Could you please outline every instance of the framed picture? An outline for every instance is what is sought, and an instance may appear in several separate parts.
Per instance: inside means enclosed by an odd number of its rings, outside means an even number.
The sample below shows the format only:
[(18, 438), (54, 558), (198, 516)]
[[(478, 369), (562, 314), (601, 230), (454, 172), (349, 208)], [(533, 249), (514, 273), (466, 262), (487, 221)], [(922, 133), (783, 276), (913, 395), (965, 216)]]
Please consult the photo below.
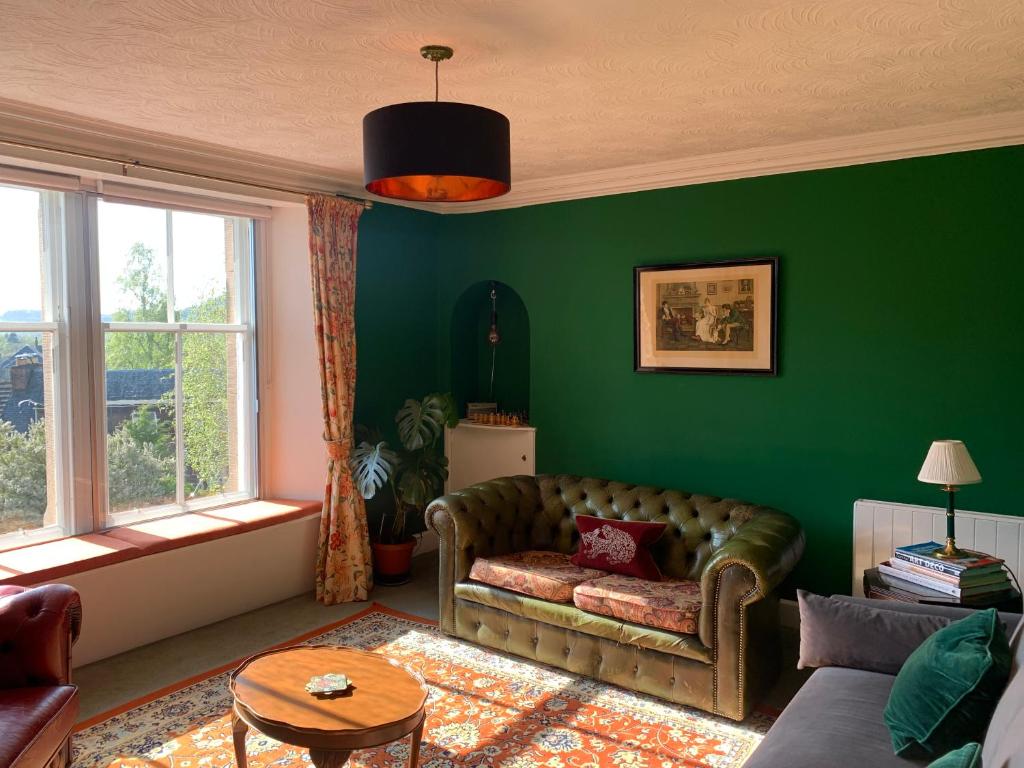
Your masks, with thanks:
[(634, 369), (639, 372), (777, 375), (777, 305), (778, 259), (774, 257), (634, 267), (635, 308), (635, 336)]

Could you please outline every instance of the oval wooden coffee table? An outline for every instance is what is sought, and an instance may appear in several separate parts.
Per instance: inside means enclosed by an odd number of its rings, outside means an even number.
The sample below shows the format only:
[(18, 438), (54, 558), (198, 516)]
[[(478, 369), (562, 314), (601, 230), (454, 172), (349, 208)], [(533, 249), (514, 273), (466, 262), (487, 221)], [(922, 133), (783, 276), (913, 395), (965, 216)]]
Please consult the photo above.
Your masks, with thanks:
[[(428, 691), (422, 677), (386, 657), (364, 651), (334, 646), (296, 646), (261, 653), (246, 660), (230, 676), (230, 688), (234, 698), (232, 724), (234, 746), (238, 768), (246, 768), (245, 736), (250, 726), (283, 743), (308, 748), (312, 763), (319, 768), (341, 768), (353, 750), (375, 747), (412, 734), (409, 767), (417, 766)], [(352, 684), (346, 693), (315, 697), (304, 689), (311, 677), (333, 672), (347, 674)]]

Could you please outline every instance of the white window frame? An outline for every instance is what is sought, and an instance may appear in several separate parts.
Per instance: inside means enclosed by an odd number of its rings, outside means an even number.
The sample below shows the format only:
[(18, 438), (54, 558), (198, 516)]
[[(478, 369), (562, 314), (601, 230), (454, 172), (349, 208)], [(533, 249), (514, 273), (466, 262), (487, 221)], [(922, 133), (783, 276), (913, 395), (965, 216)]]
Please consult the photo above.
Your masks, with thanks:
[[(168, 319), (166, 323), (102, 321), (100, 311), (98, 226), (93, 226), (89, 252), (90, 271), (94, 276), (92, 314), (96, 328), (93, 359), (101, 361), (93, 370), (94, 409), (98, 450), (94, 480), (99, 513), (104, 528), (122, 526), (138, 522), (217, 508), (250, 501), (259, 497), (258, 473), (255, 305), (253, 291), (253, 282), (261, 222), (253, 217), (249, 221), (248, 233), (235, 232), (235, 252), (238, 256), (238, 301), (241, 323), (219, 324), (178, 322), (175, 317), (172, 213), (177, 209), (226, 216), (221, 211), (203, 211), (198, 208), (155, 203), (145, 200), (137, 203), (146, 207), (165, 210), (167, 215), (166, 284)], [(176, 499), (174, 503), (113, 512), (109, 508), (107, 458), (107, 408), (105, 383), (104, 340), (107, 332), (156, 332), (173, 334), (175, 341), (175, 432)], [(191, 500), (185, 497), (185, 445), (183, 429), (183, 338), (186, 333), (222, 333), (241, 336), (241, 356), (238, 366), (238, 423), (239, 491)], [(89, 194), (90, 221), (97, 221), (98, 202), (104, 195)], [(118, 197), (112, 201), (120, 204), (135, 202)]]
[[(104, 193), (84, 190), (63, 177), (0, 168), (0, 184), (40, 193), (44, 218), (41, 264), (45, 294), (42, 322), (0, 322), (0, 333), (48, 333), (52, 339), (52, 412), (45, 414), (52, 424), (54, 440), (54, 478), (56, 522), (43, 527), (0, 534), (0, 551), (141, 521), (224, 507), (260, 498), (260, 450), (256, 280), (266, 247), (269, 207), (118, 185), (107, 198), (110, 202), (138, 204), (170, 211), (188, 211), (249, 220), (249, 227), (235, 229), (235, 253), (240, 256), (237, 268), (239, 323), (223, 324), (175, 322), (173, 292), (173, 250), (168, 248), (168, 323), (105, 322), (101, 320), (99, 267), (98, 204)], [(237, 374), (236, 417), (239, 492), (185, 500), (182, 377), (176, 374), (176, 503), (110, 514), (107, 494), (105, 358), (105, 334), (109, 331), (173, 332), (176, 340), (176, 371), (181, 371), (183, 339), (186, 333), (230, 333), (241, 337)]]
[(71, 479), (73, 475), (67, 439), (72, 433), (67, 397), (70, 393), (68, 328), (67, 319), (68, 297), (66, 291), (65, 267), (71, 238), (66, 213), (67, 198), (61, 193), (21, 183), (7, 183), (3, 185), (39, 193), (44, 223), (41, 232), (40, 266), (44, 291), (43, 316), (50, 319), (37, 322), (0, 322), (0, 333), (48, 333), (52, 340), (52, 369), (53, 391), (50, 395), (54, 409), (44, 417), (51, 422), (54, 438), (54, 464), (48, 471), (54, 472), (53, 485), (56, 494), (54, 505), (56, 520), (49, 525), (0, 534), (0, 551), (67, 536), (76, 529)]

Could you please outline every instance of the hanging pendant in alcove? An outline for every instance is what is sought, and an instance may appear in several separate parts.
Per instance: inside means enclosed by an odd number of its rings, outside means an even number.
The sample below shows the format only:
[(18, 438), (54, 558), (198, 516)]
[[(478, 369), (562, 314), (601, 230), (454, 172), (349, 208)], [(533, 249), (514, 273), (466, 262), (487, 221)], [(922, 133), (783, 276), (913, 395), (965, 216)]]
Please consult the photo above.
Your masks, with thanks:
[(496, 284), (492, 282), (490, 291), (491, 309), (491, 321), (487, 339), (492, 348), (492, 356), (490, 376), (490, 389), (489, 396), (492, 401), (494, 397), (494, 386), (496, 355), (497, 345), (501, 342), (501, 337), (497, 325), (497, 321), (496, 300), (497, 296), (496, 289)]

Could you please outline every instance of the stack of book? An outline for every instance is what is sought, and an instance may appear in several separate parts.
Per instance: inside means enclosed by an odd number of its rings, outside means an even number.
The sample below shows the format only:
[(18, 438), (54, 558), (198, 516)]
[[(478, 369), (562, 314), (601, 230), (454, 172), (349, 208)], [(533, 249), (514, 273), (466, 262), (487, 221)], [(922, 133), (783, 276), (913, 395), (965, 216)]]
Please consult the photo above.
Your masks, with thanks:
[(943, 602), (955, 602), (965, 605), (996, 602), (1012, 595), (1012, 588), (1001, 559), (978, 552), (966, 551), (965, 556), (957, 559), (939, 559), (932, 554), (942, 546), (933, 542), (896, 547), (892, 559), (878, 565), (879, 577), (888, 587)]

